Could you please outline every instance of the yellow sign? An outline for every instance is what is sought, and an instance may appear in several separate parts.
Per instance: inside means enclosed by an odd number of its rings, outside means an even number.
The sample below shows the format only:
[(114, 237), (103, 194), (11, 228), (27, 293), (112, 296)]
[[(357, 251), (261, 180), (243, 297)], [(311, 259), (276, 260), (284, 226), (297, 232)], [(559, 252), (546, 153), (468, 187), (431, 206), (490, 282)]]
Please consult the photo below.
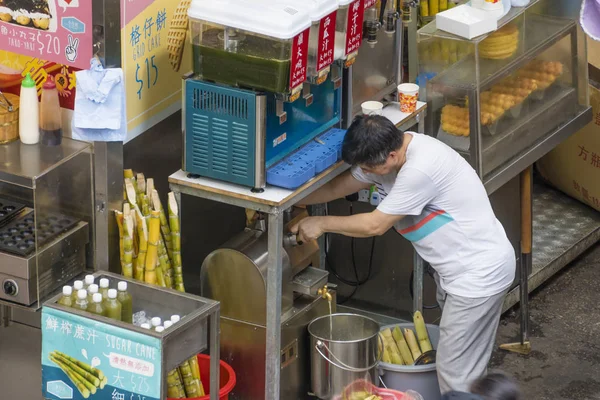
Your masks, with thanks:
[(178, 1), (166, 0), (153, 0), (136, 16), (131, 19), (121, 30), (122, 50), (122, 67), (124, 72), (127, 104), (128, 136), (126, 140), (130, 140), (181, 108), (181, 75), (191, 70), (191, 51), (187, 40), (180, 72), (174, 71), (169, 60), (167, 45), (167, 35), (171, 19), (178, 5)]

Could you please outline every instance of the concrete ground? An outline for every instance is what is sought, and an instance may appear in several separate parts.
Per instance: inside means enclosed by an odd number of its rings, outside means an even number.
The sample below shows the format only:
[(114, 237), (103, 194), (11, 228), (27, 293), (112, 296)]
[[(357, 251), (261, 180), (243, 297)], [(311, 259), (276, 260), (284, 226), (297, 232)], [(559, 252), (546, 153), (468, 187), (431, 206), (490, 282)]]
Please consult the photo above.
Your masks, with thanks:
[[(532, 352), (527, 356), (519, 355), (496, 350), (492, 356), (491, 369), (501, 370), (514, 376), (520, 383), (524, 395), (523, 400), (550, 400), (570, 399), (577, 400), (600, 399), (600, 245), (592, 249), (532, 294), (530, 298), (530, 333)], [(502, 319), (498, 333), (497, 344), (519, 341), (519, 317), (518, 308), (508, 312)]]

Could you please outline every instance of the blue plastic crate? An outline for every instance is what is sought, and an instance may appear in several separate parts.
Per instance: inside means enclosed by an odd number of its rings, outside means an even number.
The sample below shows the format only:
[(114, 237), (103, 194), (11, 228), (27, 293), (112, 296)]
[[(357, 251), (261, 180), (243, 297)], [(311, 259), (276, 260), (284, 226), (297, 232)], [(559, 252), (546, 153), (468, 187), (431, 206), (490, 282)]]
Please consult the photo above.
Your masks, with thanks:
[(268, 170), (266, 178), (268, 184), (289, 189), (296, 189), (314, 177), (316, 173), (315, 165), (308, 162), (298, 155), (295, 154), (286, 158)]
[(337, 159), (341, 161), (342, 151), (342, 147), (343, 141), (347, 130), (337, 129), (331, 129), (318, 138), (327, 145), (331, 147), (336, 149), (337, 155)]
[(336, 163), (337, 159), (337, 151), (336, 149), (325, 144), (321, 144), (316, 142), (311, 142), (303, 147), (298, 153), (304, 161), (315, 165), (316, 173), (317, 174), (321, 173), (332, 165)]

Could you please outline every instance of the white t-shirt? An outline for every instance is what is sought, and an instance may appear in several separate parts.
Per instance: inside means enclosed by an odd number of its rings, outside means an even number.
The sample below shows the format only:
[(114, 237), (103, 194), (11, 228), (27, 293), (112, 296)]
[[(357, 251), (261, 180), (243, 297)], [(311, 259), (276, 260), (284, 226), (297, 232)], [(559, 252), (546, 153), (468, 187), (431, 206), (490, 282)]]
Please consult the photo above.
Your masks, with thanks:
[(406, 216), (395, 225), (396, 230), (412, 243), (419, 255), (433, 267), (439, 275), (441, 287), (448, 293), (469, 298), (488, 297), (508, 289), (514, 280), (516, 263), (514, 250), (501, 224), (495, 216), (484, 187), (473, 168), (457, 153), (443, 143), (429, 136), (408, 132), (413, 137), (407, 148), (406, 161), (398, 174), (378, 175), (366, 173), (356, 166), (352, 170), (353, 176), (359, 181), (376, 184), (382, 200), (377, 209), (385, 214)]

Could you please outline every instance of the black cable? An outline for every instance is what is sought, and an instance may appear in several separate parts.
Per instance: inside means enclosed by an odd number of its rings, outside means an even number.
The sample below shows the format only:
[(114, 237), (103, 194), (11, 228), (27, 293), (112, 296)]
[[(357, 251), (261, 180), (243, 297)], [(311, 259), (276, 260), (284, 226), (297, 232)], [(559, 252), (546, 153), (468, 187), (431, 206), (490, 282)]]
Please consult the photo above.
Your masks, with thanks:
[[(342, 277), (337, 271), (333, 264), (329, 259), (328, 243), (329, 243), (327, 234), (325, 234), (325, 249), (326, 263), (333, 274), (339, 281), (354, 288), (352, 291), (347, 297), (339, 299), (338, 303), (343, 304), (351, 299), (357, 292), (358, 288), (370, 280), (372, 272), (372, 263), (374, 254), (375, 242), (375, 237), (372, 238), (367, 275), (365, 279), (360, 279), (358, 272), (358, 268), (356, 264), (355, 253), (355, 238), (351, 238), (351, 246), (352, 264), (355, 277), (355, 281)], [(350, 202), (350, 215), (353, 215), (353, 202)]]

